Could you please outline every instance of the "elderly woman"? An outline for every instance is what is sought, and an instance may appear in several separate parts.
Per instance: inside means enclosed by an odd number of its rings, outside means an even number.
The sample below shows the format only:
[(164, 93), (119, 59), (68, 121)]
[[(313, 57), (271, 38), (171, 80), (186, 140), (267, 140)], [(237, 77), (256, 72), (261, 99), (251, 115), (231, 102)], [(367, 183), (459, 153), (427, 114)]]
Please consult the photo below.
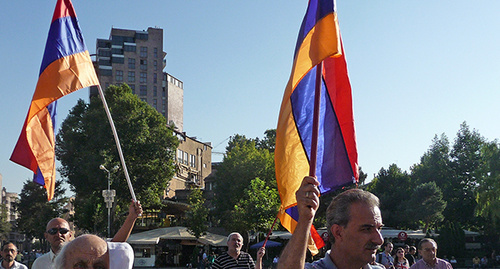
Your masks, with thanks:
[(396, 269), (409, 269), (410, 266), (408, 261), (405, 257), (405, 252), (403, 248), (402, 247), (398, 247), (396, 251), (396, 253), (394, 257), (394, 264)]

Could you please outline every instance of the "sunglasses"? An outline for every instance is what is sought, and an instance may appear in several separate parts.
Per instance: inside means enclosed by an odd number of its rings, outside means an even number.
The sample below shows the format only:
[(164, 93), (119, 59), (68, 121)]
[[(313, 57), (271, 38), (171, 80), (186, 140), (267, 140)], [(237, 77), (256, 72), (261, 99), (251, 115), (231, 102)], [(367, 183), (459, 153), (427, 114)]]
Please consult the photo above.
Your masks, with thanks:
[(65, 228), (52, 228), (48, 230), (47, 233), (51, 235), (55, 235), (58, 232), (63, 235), (69, 232), (69, 229)]

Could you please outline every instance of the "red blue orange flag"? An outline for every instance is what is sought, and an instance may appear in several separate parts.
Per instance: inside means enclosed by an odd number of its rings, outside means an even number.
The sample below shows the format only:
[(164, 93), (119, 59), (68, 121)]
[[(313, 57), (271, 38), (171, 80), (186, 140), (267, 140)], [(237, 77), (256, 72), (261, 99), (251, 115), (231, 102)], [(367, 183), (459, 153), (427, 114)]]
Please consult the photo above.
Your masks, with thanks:
[[(351, 88), (347, 72), (347, 67), (343, 52), (334, 0), (310, 0), (307, 10), (300, 29), (295, 51), (292, 71), (283, 98), (279, 116), (276, 137), (275, 162), (277, 183), (282, 205), (278, 215), (283, 226), (293, 233), (298, 219), (295, 194), (305, 176), (309, 174), (309, 164), (311, 157), (311, 149), (316, 72), (322, 72), (319, 127), (317, 157), (316, 176), (320, 184), (319, 189), (322, 195), (358, 181), (358, 175), (357, 152), (352, 104)], [(324, 243), (312, 226), (309, 248), (314, 255)], [(317, 65), (323, 61), (323, 70), (317, 70)]]
[(55, 108), (57, 99), (79, 89), (99, 84), (96, 74), (82, 35), (73, 6), (70, 0), (58, 0), (56, 6), (49, 31), (39, 77), (33, 97), (20, 136), (12, 154), (10, 160), (35, 172), (34, 181), (44, 186), (47, 191), (48, 200), (53, 199), (55, 183)]

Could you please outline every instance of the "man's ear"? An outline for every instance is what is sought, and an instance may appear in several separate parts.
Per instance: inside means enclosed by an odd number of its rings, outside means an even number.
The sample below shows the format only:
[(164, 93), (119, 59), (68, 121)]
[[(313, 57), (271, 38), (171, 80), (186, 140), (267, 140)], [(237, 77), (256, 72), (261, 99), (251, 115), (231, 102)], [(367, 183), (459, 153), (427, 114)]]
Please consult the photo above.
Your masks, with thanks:
[(333, 224), (330, 229), (332, 234), (335, 239), (335, 242), (342, 239), (343, 235), (343, 227), (337, 224)]

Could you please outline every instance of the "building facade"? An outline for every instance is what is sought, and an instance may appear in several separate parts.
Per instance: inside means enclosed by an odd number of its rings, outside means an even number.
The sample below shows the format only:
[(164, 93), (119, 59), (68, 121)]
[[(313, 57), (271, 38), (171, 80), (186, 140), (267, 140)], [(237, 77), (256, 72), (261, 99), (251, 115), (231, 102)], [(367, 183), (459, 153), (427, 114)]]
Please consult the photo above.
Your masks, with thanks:
[(177, 149), (175, 164), (176, 168), (176, 173), (170, 182), (165, 194), (165, 198), (171, 198), (176, 197), (179, 202), (187, 202), (187, 193), (181, 190), (188, 190), (193, 187), (204, 189), (205, 187), (205, 180), (212, 172), (211, 160), (212, 148), (211, 143), (198, 141), (195, 137), (189, 137), (183, 132), (175, 132), (175, 133), (179, 140), (179, 145)]
[[(96, 51), (94, 64), (101, 86), (104, 89), (112, 85), (118, 85), (124, 83), (128, 84), (132, 90), (139, 98), (152, 106), (166, 118), (169, 125), (175, 126), (176, 130), (183, 132), (183, 82), (171, 75), (163, 71), (166, 66), (165, 52), (163, 52), (163, 29), (150, 27), (147, 31), (141, 31), (125, 29), (112, 28), (109, 39), (97, 39), (96, 44)], [(90, 96), (98, 95), (97, 88), (93, 86), (90, 91)]]

